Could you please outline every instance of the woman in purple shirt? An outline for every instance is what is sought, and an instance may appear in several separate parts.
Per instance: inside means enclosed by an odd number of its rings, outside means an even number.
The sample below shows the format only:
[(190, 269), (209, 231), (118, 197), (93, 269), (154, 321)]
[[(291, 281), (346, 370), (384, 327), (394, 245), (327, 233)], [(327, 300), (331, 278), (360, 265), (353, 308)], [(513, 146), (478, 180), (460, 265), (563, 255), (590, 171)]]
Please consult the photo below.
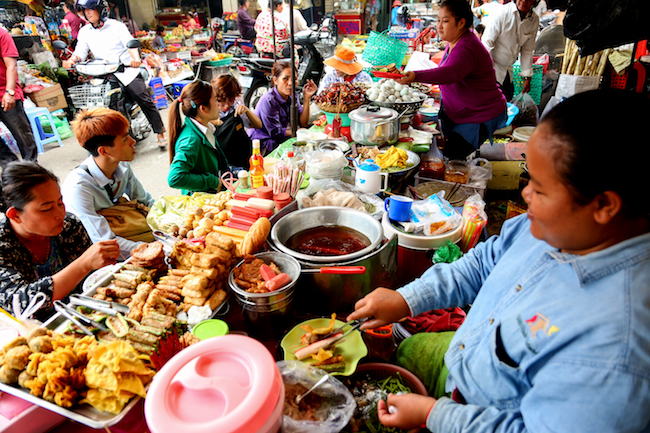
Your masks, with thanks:
[[(280, 60), (275, 63), (272, 71), (274, 87), (261, 98), (254, 112), (262, 120), (262, 128), (252, 131), (250, 138), (261, 140), (261, 154), (266, 155), (288, 138), (292, 136), (292, 131), (290, 125), (290, 112), (291, 102), (289, 98), (291, 91), (291, 70), (289, 60)], [(308, 80), (303, 89), (303, 102), (302, 106), (296, 97), (300, 126), (307, 127), (309, 120), (309, 107), (311, 99), (318, 88), (312, 80)]]
[(405, 85), (415, 81), (440, 85), (442, 100), (440, 116), (442, 129), (447, 141), (444, 149), (445, 155), (451, 158), (464, 158), (479, 147), (497, 129), (504, 126), (507, 118), (506, 100), (497, 85), (495, 74), (490, 56), (479, 40), (469, 29), (473, 21), (473, 16), (467, 0), (444, 0), (440, 7), (437, 28), (440, 38), (448, 42), (443, 58), (438, 68), (408, 73), (400, 82)]

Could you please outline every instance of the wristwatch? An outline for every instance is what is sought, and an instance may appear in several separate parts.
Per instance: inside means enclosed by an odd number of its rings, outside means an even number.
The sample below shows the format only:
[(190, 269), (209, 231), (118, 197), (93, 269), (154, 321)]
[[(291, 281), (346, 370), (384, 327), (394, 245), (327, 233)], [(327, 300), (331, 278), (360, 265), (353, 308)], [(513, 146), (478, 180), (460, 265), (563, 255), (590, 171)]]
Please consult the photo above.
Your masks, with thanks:
[(14, 90), (6, 89), (6, 92), (12, 96), (15, 96), (15, 92)]

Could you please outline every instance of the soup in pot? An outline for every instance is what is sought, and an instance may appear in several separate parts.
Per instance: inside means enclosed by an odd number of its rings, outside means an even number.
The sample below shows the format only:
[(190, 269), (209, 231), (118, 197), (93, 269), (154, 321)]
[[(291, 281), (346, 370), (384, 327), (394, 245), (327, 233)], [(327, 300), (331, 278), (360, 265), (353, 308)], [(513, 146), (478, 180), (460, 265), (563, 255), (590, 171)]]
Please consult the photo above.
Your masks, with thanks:
[(320, 226), (304, 230), (295, 234), (288, 239), (285, 244), (290, 249), (303, 254), (317, 256), (334, 256), (351, 254), (370, 246), (371, 242), (367, 237), (356, 230), (350, 228), (333, 225), (331, 226)]

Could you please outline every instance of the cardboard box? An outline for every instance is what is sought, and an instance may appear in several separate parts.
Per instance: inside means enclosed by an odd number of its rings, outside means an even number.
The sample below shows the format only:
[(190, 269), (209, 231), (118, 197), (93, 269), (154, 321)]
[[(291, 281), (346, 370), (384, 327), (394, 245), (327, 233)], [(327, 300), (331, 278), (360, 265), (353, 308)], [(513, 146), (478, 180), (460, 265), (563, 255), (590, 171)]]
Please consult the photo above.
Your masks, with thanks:
[(59, 83), (52, 86), (47, 87), (40, 91), (30, 94), (30, 97), (37, 106), (48, 108), (50, 112), (52, 112), (68, 106), (62, 89)]

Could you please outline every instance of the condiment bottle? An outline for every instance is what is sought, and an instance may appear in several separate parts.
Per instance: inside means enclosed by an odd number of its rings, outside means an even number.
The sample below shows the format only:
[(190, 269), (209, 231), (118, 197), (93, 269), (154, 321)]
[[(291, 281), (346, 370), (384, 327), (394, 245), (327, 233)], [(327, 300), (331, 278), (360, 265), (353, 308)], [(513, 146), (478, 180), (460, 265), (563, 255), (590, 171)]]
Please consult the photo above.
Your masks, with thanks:
[(264, 169), (264, 162), (263, 158), (260, 153), (260, 141), (256, 139), (252, 141), (252, 154), (249, 160), (249, 164), (252, 169), (253, 165), (253, 161), (257, 159), (262, 170)]
[(292, 169), (296, 168), (296, 165), (295, 156), (293, 151), (289, 151), (287, 154), (287, 165), (288, 165), (290, 169)]
[(240, 181), (240, 189), (245, 190), (251, 189), (250, 182), (249, 172), (245, 170), (240, 170), (238, 173), (238, 178)]
[(252, 159), (252, 168), (250, 172), (251, 181), (252, 185), (252, 188), (256, 188), (264, 186), (264, 180), (263, 176), (265, 171), (260, 167), (260, 161), (257, 159)]
[(341, 118), (338, 113), (337, 113), (332, 122), (332, 138), (340, 138), (341, 136)]

